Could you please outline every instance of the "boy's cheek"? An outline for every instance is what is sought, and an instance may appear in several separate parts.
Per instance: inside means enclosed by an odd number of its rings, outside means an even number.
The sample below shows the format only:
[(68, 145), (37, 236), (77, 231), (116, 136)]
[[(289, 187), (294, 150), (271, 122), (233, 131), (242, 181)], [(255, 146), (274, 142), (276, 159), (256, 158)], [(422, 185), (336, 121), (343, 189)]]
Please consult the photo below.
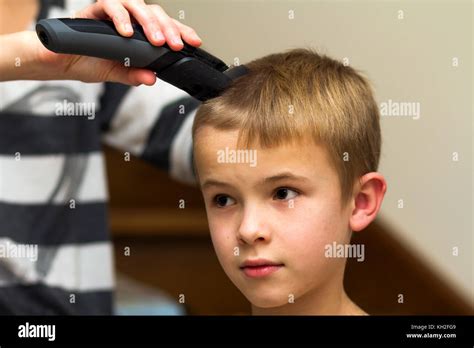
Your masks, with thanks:
[[(216, 255), (221, 266), (226, 274), (234, 283), (238, 277), (239, 267), (239, 257), (235, 250), (236, 245), (229, 242), (229, 239), (223, 239), (222, 237), (212, 236), (213, 243)], [(234, 284), (238, 287), (238, 282)]]
[(325, 249), (328, 244), (332, 244), (335, 240), (338, 243), (344, 243), (346, 234), (339, 220), (340, 215), (332, 215), (316, 214), (307, 214), (306, 217), (303, 216), (295, 222), (289, 231), (282, 235), (281, 243), (285, 246), (286, 252), (291, 259), (290, 262), (294, 260), (294, 267), (303, 272), (319, 269), (325, 265), (328, 261), (325, 255)]
[(230, 231), (229, 227), (214, 226), (210, 222), (211, 239), (216, 253), (221, 263), (229, 264), (230, 263), (235, 262), (236, 254), (238, 255), (237, 243), (235, 238)]
[(288, 266), (288, 274), (295, 289), (295, 296), (300, 295), (299, 290), (303, 292), (309, 289), (319, 286), (327, 281), (331, 276), (340, 263), (341, 259), (331, 259), (326, 257), (325, 252), (325, 246), (335, 240), (331, 236), (335, 232), (327, 230), (327, 226), (322, 226), (314, 225), (315, 229), (309, 229), (301, 232), (300, 236), (285, 241), (286, 249), (285, 260)]

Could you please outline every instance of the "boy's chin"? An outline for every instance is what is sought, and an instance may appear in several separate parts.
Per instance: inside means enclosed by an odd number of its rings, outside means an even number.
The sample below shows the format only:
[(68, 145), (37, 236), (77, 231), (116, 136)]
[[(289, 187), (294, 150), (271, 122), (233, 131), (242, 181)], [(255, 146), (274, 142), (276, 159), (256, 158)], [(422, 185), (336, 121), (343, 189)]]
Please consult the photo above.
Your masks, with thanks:
[(253, 306), (266, 309), (280, 307), (289, 304), (289, 298), (283, 295), (279, 296), (272, 295), (268, 296), (265, 294), (254, 294), (250, 295), (245, 293), (244, 294), (247, 299)]

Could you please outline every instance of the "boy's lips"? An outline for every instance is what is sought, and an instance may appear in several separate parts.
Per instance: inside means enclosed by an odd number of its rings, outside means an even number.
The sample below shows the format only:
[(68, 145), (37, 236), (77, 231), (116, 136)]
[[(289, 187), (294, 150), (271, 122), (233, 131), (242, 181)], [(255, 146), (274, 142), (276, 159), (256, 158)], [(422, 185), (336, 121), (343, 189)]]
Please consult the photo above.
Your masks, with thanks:
[(284, 264), (264, 259), (255, 259), (253, 260), (246, 260), (241, 264), (240, 268), (246, 276), (253, 278), (258, 278), (266, 276), (279, 270)]

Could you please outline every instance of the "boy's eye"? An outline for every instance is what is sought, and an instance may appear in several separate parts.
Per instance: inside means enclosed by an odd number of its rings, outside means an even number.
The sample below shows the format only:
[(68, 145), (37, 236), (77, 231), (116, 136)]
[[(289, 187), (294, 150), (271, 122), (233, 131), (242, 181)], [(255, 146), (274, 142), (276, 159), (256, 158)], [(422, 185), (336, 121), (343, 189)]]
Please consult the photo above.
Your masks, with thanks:
[(235, 202), (232, 198), (226, 195), (220, 194), (218, 195), (216, 195), (213, 200), (218, 207), (223, 207), (234, 204)]
[(291, 199), (295, 198), (298, 194), (296, 191), (288, 188), (278, 188), (275, 192), (274, 199), (280, 200), (284, 200)]

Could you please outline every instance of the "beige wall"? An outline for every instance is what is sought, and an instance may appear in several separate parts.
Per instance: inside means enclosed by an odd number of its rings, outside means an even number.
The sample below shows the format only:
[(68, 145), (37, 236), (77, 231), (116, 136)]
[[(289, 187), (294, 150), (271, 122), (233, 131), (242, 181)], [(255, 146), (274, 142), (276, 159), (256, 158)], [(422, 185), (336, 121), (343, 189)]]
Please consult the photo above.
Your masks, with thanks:
[[(379, 219), (390, 225), (404, 242), (425, 259), (469, 299), (473, 293), (473, 223), (472, 135), (474, 131), (473, 124), (472, 84), (473, 34), (472, 30), (473, 6), (470, 1), (268, 1), (158, 1), (172, 17), (178, 18), (181, 9), (186, 17), (181, 21), (195, 28), (203, 40), (203, 47), (229, 64), (237, 57), (242, 63), (267, 54), (296, 47), (311, 46), (338, 59), (348, 57), (351, 65), (363, 71), (373, 83), (379, 104), (388, 101), (420, 103), (420, 118), (416, 120), (408, 117), (382, 117), (383, 145), (380, 170), (386, 177), (389, 187)], [(459, 67), (452, 67), (452, 57), (458, 57)], [(398, 208), (398, 199), (404, 199), (404, 208)], [(453, 247), (459, 247), (459, 256), (453, 256)], [(453, 151), (459, 154), (458, 162), (452, 160)], [(290, 10), (294, 10), (294, 19), (289, 19)]]

